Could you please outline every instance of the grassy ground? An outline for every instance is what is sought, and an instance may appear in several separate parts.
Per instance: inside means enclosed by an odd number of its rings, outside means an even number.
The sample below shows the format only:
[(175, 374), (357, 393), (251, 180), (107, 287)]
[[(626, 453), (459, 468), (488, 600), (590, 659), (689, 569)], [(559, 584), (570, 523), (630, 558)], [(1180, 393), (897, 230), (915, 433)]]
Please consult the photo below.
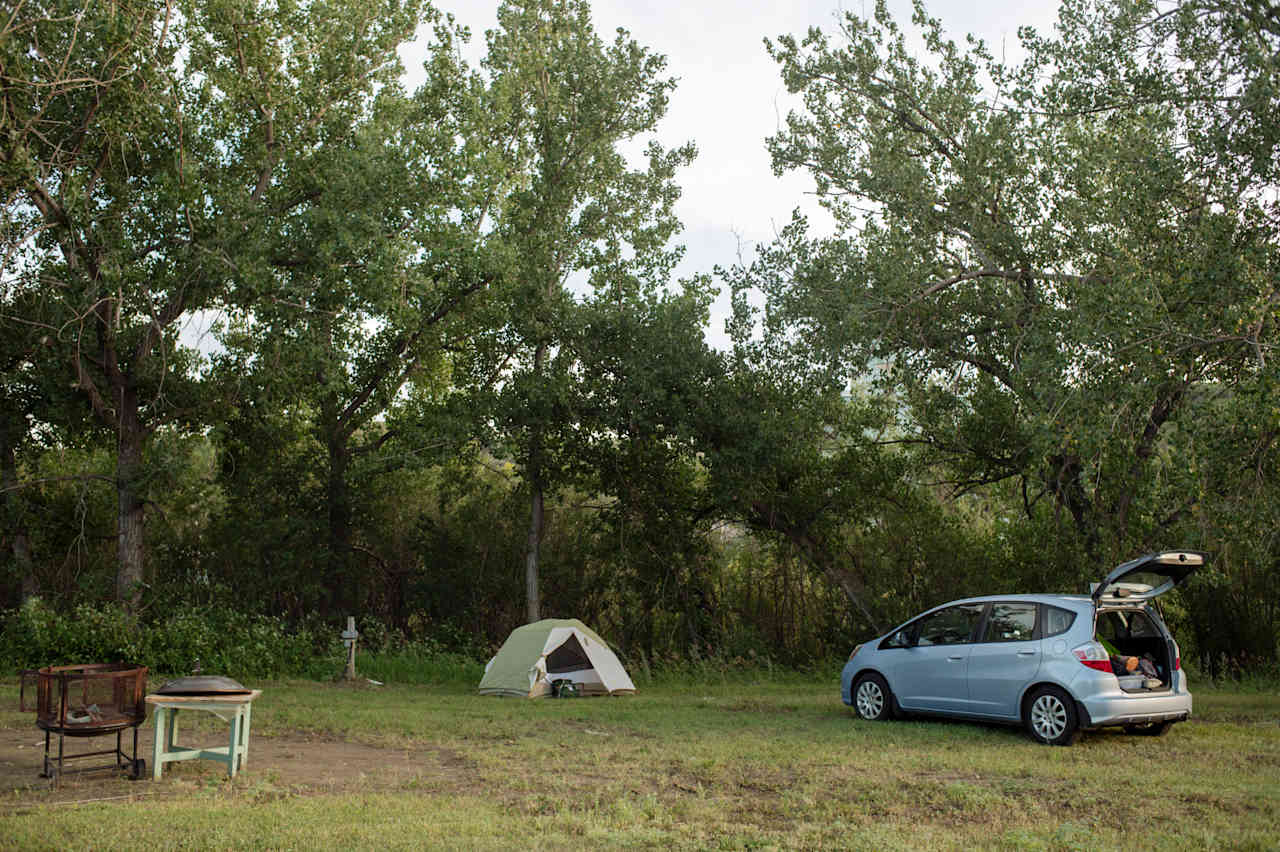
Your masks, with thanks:
[[(1017, 729), (949, 722), (862, 723), (840, 703), (833, 677), (763, 676), (649, 685), (630, 698), (527, 701), (476, 697), (469, 685), (350, 687), (302, 682), (253, 684), (265, 690), (254, 708), (254, 749), (289, 741), (314, 762), (340, 746), (387, 759), (361, 766), (358, 777), (293, 773), (290, 762), (257, 759), (232, 782), (207, 763), (177, 764), (160, 782), (108, 779), (82, 795), (107, 800), (75, 804), (36, 784), (0, 791), (0, 848), (416, 848), (939, 849), (1083, 849), (1278, 848), (1280, 842), (1280, 697), (1274, 692), (1197, 691), (1195, 719), (1156, 739), (1095, 732), (1070, 749), (1036, 746)], [(0, 732), (35, 733), (32, 716), (16, 713), (16, 686), (0, 683)]]

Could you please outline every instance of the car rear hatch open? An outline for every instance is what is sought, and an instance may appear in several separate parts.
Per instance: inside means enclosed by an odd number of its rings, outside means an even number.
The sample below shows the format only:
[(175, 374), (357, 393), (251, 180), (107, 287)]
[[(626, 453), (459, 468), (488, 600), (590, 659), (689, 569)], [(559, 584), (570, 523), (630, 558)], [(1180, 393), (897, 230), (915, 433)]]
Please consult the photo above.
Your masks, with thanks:
[(1148, 554), (1120, 565), (1107, 575), (1103, 582), (1093, 586), (1092, 595), (1095, 605), (1145, 602), (1165, 594), (1208, 562), (1208, 554), (1195, 551), (1166, 551)]

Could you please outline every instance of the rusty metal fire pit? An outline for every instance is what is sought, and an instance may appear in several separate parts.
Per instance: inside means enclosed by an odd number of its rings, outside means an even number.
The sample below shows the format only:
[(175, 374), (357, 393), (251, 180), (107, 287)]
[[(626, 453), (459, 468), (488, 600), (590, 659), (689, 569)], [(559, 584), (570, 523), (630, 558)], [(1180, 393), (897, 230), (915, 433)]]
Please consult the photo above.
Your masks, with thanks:
[[(45, 733), (44, 777), (53, 779), (56, 785), (61, 775), (107, 769), (126, 770), (135, 780), (145, 774), (145, 761), (137, 757), (137, 728), (146, 718), (145, 694), (148, 668), (126, 663), (50, 666), (23, 672), (19, 706), (25, 712), (36, 711), (36, 723)], [(116, 735), (116, 748), (68, 755), (64, 748), (64, 737), (85, 738), (112, 734)], [(65, 768), (65, 761), (111, 754), (113, 763), (70, 770)], [(122, 733), (130, 727), (133, 731), (132, 756), (126, 755), (122, 748)], [(51, 736), (58, 735), (57, 759), (50, 757)], [(28, 706), (28, 691), (34, 691), (35, 705)]]

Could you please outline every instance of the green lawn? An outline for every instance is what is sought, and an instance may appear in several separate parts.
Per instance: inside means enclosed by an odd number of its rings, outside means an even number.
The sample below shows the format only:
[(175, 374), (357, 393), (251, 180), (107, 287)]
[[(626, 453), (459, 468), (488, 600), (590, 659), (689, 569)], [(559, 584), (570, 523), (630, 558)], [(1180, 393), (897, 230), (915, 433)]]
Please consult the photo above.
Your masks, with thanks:
[[(7, 848), (430, 848), (931, 849), (1078, 849), (1278, 848), (1280, 817), (1280, 696), (1274, 693), (1196, 692), (1196, 718), (1158, 739), (1095, 732), (1070, 749), (1036, 746), (1017, 729), (949, 722), (862, 723), (839, 702), (835, 681), (785, 677), (717, 681), (703, 686), (649, 685), (630, 698), (527, 701), (476, 697), (467, 686), (396, 686), (362, 689), (304, 682), (268, 683), (254, 709), (254, 746), (309, 740), (305, 753), (317, 760), (337, 744), (374, 746), (391, 761), (410, 755), (416, 769), (380, 775), (375, 767), (350, 783), (292, 778), (288, 762), (273, 766), (253, 759), (246, 773), (228, 782), (212, 764), (183, 764), (159, 782), (108, 779), (83, 794), (103, 801), (61, 801), (39, 784), (9, 791), (0, 807), (0, 846)], [(30, 715), (0, 712), (0, 732), (35, 732)], [(16, 686), (0, 685), (5, 708), (16, 707)]]

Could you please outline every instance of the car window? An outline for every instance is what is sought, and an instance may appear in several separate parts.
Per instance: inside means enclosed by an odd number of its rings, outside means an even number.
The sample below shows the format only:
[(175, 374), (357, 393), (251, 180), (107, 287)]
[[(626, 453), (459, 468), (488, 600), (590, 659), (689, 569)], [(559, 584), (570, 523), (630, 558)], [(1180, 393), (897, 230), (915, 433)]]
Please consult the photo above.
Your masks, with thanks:
[(1049, 605), (1045, 605), (1043, 609), (1044, 615), (1044, 623), (1042, 633), (1044, 637), (1054, 636), (1065, 632), (1070, 629), (1076, 617), (1074, 612)]
[(994, 603), (988, 620), (983, 642), (1023, 641), (1034, 639), (1036, 615), (1036, 605), (1029, 603)]
[(981, 604), (967, 604), (949, 607), (926, 617), (920, 621), (917, 646), (960, 644), (970, 642), (975, 628), (980, 620), (986, 605)]
[(1117, 639), (1124, 639), (1127, 635), (1127, 627), (1121, 613), (1112, 611), (1099, 614), (1096, 632), (1098, 637), (1113, 642)]
[(909, 624), (896, 631), (881, 642), (879, 648), (882, 649), (911, 647), (912, 642), (911, 637), (915, 632), (917, 624)]
[(1150, 620), (1143, 613), (1134, 613), (1129, 620), (1129, 635), (1132, 638), (1147, 637), (1157, 637), (1160, 635)]

